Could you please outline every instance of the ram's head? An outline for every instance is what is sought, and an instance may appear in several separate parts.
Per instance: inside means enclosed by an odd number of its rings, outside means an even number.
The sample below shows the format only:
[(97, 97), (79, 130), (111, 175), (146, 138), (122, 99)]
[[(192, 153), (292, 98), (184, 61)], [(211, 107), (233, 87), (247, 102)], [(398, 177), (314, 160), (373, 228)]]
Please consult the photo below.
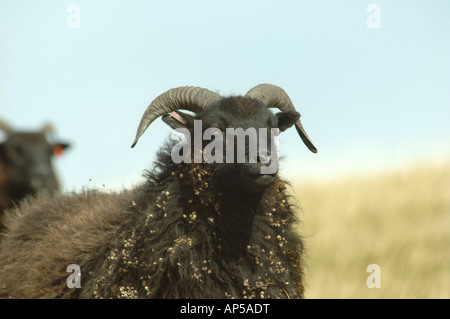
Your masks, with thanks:
[[(218, 176), (217, 185), (225, 191), (242, 194), (262, 192), (274, 182), (278, 169), (278, 158), (275, 140), (279, 133), (294, 125), (299, 135), (307, 147), (313, 152), (318, 152), (305, 131), (300, 121), (300, 115), (284, 90), (279, 87), (269, 84), (262, 84), (253, 88), (244, 96), (224, 97), (207, 89), (195, 87), (181, 87), (169, 90), (156, 98), (148, 107), (143, 116), (139, 125), (133, 147), (150, 124), (161, 115), (164, 122), (174, 129), (184, 134), (186, 138), (172, 149), (172, 160), (177, 163), (188, 162), (216, 165), (215, 171), (219, 172)], [(270, 108), (280, 109), (278, 113), (271, 113)], [(194, 113), (190, 114), (178, 110), (187, 110)]]

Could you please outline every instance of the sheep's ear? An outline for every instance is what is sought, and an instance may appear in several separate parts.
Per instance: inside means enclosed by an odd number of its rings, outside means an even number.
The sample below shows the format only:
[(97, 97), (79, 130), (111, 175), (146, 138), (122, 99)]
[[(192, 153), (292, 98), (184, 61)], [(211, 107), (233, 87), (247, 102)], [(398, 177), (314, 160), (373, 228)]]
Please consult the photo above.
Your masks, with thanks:
[(299, 113), (295, 111), (282, 111), (284, 112), (279, 112), (274, 115), (276, 124), (280, 131), (284, 131), (290, 127), (295, 124), (295, 123), (300, 117), (300, 113)]
[(167, 114), (162, 117), (162, 120), (172, 128), (174, 129), (181, 128), (189, 128), (193, 127), (194, 121), (194, 117), (191, 115), (178, 111)]

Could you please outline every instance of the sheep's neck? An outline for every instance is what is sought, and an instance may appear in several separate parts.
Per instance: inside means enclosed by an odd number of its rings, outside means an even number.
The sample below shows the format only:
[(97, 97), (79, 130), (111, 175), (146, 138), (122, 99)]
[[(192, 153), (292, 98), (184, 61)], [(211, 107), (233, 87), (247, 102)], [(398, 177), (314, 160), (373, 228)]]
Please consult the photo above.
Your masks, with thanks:
[(203, 209), (207, 207), (208, 216), (204, 216), (211, 222), (207, 224), (211, 227), (217, 241), (216, 245), (219, 252), (227, 259), (238, 259), (246, 253), (252, 234), (253, 224), (255, 216), (259, 210), (264, 196), (264, 192), (257, 194), (248, 195), (236, 194), (229, 194), (225, 191), (214, 188), (215, 175), (208, 165), (192, 165), (182, 174), (184, 182), (183, 189), (188, 190), (185, 195), (189, 203), (195, 203), (194, 205), (200, 205)]
[(245, 202), (236, 202), (236, 200), (229, 199), (224, 195), (218, 202), (219, 206), (219, 210), (216, 223), (218, 232), (218, 236), (223, 254), (230, 259), (237, 259), (244, 255), (250, 242), (255, 214), (261, 198), (250, 198)]

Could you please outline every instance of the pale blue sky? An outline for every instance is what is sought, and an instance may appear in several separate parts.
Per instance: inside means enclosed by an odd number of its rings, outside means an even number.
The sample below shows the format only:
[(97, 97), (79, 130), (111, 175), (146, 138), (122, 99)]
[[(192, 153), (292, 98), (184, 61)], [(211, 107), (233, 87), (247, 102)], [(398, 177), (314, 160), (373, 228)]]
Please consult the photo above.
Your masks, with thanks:
[[(184, 85), (202, 86), (223, 94), (243, 94), (258, 83), (272, 83), (284, 88), (302, 115), (303, 124), (318, 149), (318, 154), (309, 153), (293, 129), (280, 135), (281, 153), (286, 156), (281, 173), (285, 176), (305, 181), (398, 168), (419, 161), (441, 161), (450, 158), (450, 1), (398, 1), (326, 0), (296, 1), (123, 1), (1, 0), (0, 5), (0, 116), (19, 128), (38, 128), (45, 121), (53, 122), (60, 136), (72, 142), (74, 147), (56, 164), (66, 189), (80, 189), (84, 186), (95, 187), (105, 183), (107, 190), (140, 182), (143, 169), (150, 167), (156, 151), (171, 131), (160, 119), (150, 127), (134, 149), (130, 149), (140, 117), (151, 100), (168, 89)], [(73, 3), (80, 7), (81, 28), (70, 29), (67, 25), (67, 7)], [(365, 9), (372, 3), (379, 5), (381, 28), (371, 29), (365, 24), (369, 14)]]

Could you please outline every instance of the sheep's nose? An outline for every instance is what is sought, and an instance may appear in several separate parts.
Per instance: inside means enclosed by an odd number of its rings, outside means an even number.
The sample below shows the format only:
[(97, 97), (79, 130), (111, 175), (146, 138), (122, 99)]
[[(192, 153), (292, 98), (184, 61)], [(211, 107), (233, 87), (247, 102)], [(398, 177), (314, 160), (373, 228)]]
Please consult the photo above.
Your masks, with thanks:
[(271, 152), (268, 150), (264, 150), (266, 151), (261, 151), (255, 154), (254, 153), (253, 160), (254, 162), (259, 163), (265, 164), (269, 164), (271, 159)]

